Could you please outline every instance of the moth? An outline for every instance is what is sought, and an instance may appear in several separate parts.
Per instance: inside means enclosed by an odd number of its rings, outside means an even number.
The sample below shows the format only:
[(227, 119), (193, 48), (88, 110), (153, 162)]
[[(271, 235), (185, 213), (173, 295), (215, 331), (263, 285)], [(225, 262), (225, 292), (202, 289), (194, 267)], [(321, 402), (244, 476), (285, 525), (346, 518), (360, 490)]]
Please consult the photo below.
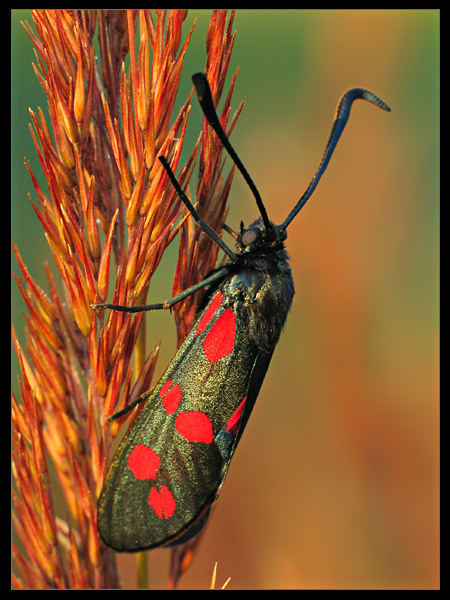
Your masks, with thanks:
[(132, 312), (167, 309), (200, 289), (205, 288), (203, 307), (190, 333), (154, 389), (137, 400), (145, 403), (124, 437), (111, 463), (98, 502), (98, 528), (103, 542), (117, 551), (133, 552), (157, 547), (185, 544), (201, 531), (220, 492), (234, 454), (258, 395), (293, 299), (294, 285), (285, 247), (287, 228), (314, 191), (326, 168), (349, 117), (351, 106), (356, 99), (364, 99), (387, 111), (390, 107), (373, 93), (363, 88), (351, 88), (340, 100), (327, 144), (320, 165), (306, 190), (280, 226), (271, 222), (257, 188), (229, 141), (219, 122), (206, 76), (198, 72), (192, 78), (203, 113), (249, 186), (260, 215), (248, 228), (242, 224), (236, 238), (236, 249), (231, 249), (211, 227), (201, 219), (179, 184), (166, 159), (159, 157), (175, 189), (197, 224), (226, 254), (226, 261), (202, 281), (163, 303), (142, 306), (126, 307), (111, 304), (95, 305), (94, 309), (108, 309)]

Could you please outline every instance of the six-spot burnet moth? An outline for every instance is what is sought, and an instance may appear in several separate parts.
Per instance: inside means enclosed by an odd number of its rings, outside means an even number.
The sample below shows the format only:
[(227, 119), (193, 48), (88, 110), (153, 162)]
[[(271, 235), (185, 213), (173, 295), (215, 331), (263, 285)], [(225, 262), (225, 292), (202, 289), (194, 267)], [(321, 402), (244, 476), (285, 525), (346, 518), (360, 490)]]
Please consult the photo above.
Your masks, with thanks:
[(156, 547), (184, 544), (200, 532), (220, 491), (237, 445), (252, 410), (293, 299), (294, 285), (284, 245), (287, 227), (312, 194), (325, 170), (348, 119), (353, 100), (362, 98), (389, 112), (389, 107), (370, 91), (360, 88), (349, 89), (341, 98), (321, 163), (305, 192), (281, 225), (274, 225), (269, 219), (259, 192), (226, 136), (219, 122), (205, 75), (200, 73), (192, 77), (203, 113), (247, 182), (255, 198), (260, 216), (248, 229), (242, 225), (236, 237), (236, 251), (232, 250), (200, 217), (178, 183), (165, 158), (159, 157), (176, 191), (198, 225), (227, 254), (227, 261), (199, 283), (163, 303), (143, 306), (125, 307), (108, 304), (92, 306), (97, 309), (111, 309), (134, 312), (169, 308), (201, 288), (207, 288), (203, 307), (190, 333), (155, 388), (132, 404), (145, 400), (145, 404), (125, 435), (111, 463), (98, 502), (98, 527), (102, 540), (114, 550), (132, 552)]

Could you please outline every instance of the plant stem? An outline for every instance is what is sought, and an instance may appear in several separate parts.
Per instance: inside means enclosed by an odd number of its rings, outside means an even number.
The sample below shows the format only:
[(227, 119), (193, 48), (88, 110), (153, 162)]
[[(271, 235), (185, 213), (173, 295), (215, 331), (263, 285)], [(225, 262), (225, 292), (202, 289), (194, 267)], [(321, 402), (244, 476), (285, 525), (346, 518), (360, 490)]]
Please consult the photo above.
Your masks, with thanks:
[[(146, 357), (146, 322), (144, 318), (139, 329), (136, 346), (135, 347), (134, 364), (135, 370), (135, 379), (138, 375), (142, 371)], [(137, 569), (137, 589), (148, 589), (148, 580), (147, 557), (146, 552), (139, 552), (136, 557)]]

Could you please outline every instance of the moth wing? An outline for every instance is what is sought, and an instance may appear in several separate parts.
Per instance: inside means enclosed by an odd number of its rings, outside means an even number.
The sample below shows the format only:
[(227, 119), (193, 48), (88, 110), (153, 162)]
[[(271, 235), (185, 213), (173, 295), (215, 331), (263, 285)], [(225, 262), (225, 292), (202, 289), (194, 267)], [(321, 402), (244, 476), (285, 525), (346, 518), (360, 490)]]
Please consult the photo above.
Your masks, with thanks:
[(215, 439), (216, 444), (226, 464), (223, 476), (222, 485), (227, 473), (230, 462), (242, 435), (257, 398), (274, 351), (267, 353), (260, 350), (256, 356), (248, 381), (247, 388), (247, 392), (243, 401), (235, 413), (219, 432)]
[[(248, 342), (244, 323), (240, 323), (230, 309), (219, 307), (207, 327), (195, 326), (150, 397), (124, 437), (111, 464), (98, 504), (98, 525), (102, 540), (117, 551), (137, 551), (167, 544), (183, 534), (206, 512), (216, 496), (225, 476), (229, 461), (225, 461), (214, 439), (235, 412), (246, 395), (257, 352)], [(232, 345), (227, 337), (229, 333), (230, 322), (234, 324)], [(220, 332), (225, 339), (217, 343)]]

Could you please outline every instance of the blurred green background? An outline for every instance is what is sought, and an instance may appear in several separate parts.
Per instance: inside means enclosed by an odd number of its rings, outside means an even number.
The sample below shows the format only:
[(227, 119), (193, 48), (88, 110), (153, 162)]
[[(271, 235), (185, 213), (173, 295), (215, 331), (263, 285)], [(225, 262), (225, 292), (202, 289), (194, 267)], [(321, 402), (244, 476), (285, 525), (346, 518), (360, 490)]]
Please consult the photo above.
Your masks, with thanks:
[[(354, 84), (370, 88), (394, 109), (389, 115), (364, 102), (357, 102), (333, 159), (314, 196), (290, 226), (287, 245), (297, 290), (293, 307), (256, 406), (192, 567), (181, 581), (181, 588), (207, 588), (215, 560), (219, 563), (218, 584), (231, 577), (230, 588), (436, 588), (439, 584), (439, 305), (439, 11), (433, 10), (266, 10), (237, 10), (234, 25), (237, 35), (229, 72), (240, 66), (233, 107), (245, 96), (248, 100), (231, 139), (264, 197), (271, 220), (281, 222), (306, 188), (320, 160), (340, 94)], [(26, 156), (37, 174), (40, 170), (28, 128), (28, 107), (46, 109), (46, 101), (30, 64), (35, 60), (31, 43), (18, 21), (30, 18), (28, 11), (12, 10), (12, 234), (34, 278), (46, 288), (42, 262), (47, 259), (54, 266), (44, 237), (26, 195), (35, 195), (22, 158)], [(194, 10), (189, 14), (185, 31), (196, 16), (195, 32), (186, 56), (180, 104), (191, 88), (190, 75), (204, 67), (205, 33), (210, 11)], [(230, 198), (230, 225), (236, 227), (242, 218), (247, 224), (256, 214), (253, 198), (237, 174)], [(163, 338), (164, 352), (159, 366), (163, 369), (176, 347), (171, 315), (147, 316), (152, 344)], [(163, 587), (167, 584), (168, 551), (149, 552), (150, 586)], [(166, 297), (172, 282), (164, 275), (175, 268), (175, 248), (151, 292), (155, 302)], [(125, 587), (135, 587), (135, 556), (120, 556)], [(19, 336), (23, 341), (22, 304), (13, 287), (13, 320)], [(200, 123), (200, 111), (194, 107), (192, 119), (192, 145)]]

